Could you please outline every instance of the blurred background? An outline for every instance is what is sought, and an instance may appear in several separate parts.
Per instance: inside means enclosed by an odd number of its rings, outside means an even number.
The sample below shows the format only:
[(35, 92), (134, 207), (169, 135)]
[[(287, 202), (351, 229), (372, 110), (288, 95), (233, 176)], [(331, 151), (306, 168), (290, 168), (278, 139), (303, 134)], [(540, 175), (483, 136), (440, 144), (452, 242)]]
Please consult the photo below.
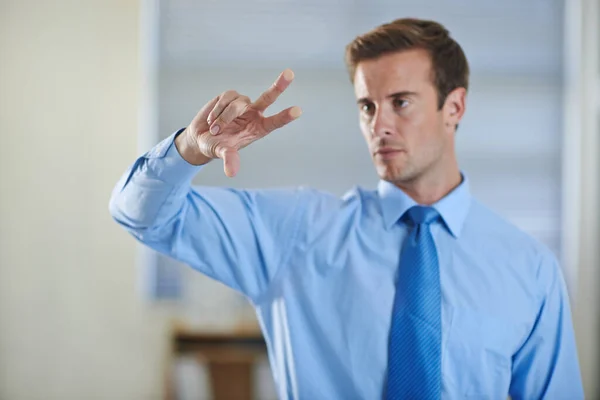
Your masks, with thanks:
[(272, 109), (273, 113), (295, 104), (305, 111), (299, 120), (243, 151), (241, 173), (234, 179), (225, 178), (220, 162), (211, 163), (196, 183), (236, 187), (311, 186), (341, 195), (353, 186), (375, 187), (377, 179), (360, 134), (354, 96), (343, 62), (344, 46), (360, 33), (399, 17), (431, 18), (443, 23), (466, 51), (472, 71), (466, 115), (457, 132), (459, 160), (470, 181), (475, 196), (550, 247), (560, 259), (570, 293), (586, 398), (600, 398), (600, 213), (600, 117), (600, 3), (595, 0), (478, 0), (276, 1), (108, 0), (66, 1), (0, 0), (0, 373), (0, 400), (61, 399), (216, 399), (226, 380), (248, 381), (248, 391), (259, 400), (275, 399), (273, 384), (252, 309), (239, 295), (184, 266), (144, 249), (115, 224), (108, 213), (108, 198), (118, 178), (137, 157), (179, 128), (186, 126), (203, 104), (224, 90), (234, 89), (255, 99), (286, 68), (293, 68), (297, 78)]

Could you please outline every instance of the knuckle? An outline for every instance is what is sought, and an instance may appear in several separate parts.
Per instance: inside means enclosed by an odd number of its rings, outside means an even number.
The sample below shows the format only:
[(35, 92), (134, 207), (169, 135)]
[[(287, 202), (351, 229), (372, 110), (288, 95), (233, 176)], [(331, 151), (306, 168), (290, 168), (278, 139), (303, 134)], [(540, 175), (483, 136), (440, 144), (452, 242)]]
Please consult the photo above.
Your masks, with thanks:
[(218, 157), (218, 144), (215, 140), (210, 147), (211, 151), (211, 155), (214, 157)]
[(274, 95), (273, 93), (269, 91), (264, 94), (263, 97), (266, 102), (271, 103), (274, 101)]
[(197, 138), (197, 142), (201, 153), (211, 158), (218, 158), (218, 153), (219, 141), (214, 138), (210, 136), (205, 135)]
[(249, 104), (241, 100), (238, 101), (236, 100), (227, 107), (218, 119), (222, 121), (228, 123), (239, 116), (247, 107)]
[(219, 105), (218, 103), (209, 114), (208, 117), (208, 119), (209, 121), (214, 120), (217, 115), (218, 115)]
[(247, 109), (247, 108), (250, 104), (250, 101), (242, 100), (236, 103), (236, 110), (237, 112), (241, 112)]
[(280, 94), (282, 93), (282, 89), (275, 83), (273, 83), (271, 89), (272, 87), (272, 92), (275, 93)]
[(214, 123), (224, 122), (228, 117), (226, 110), (216, 117), (216, 121)]
[(205, 142), (205, 146), (207, 154), (208, 155), (214, 158), (218, 156), (217, 152), (218, 142), (214, 140), (209, 140)]
[(265, 122), (265, 130), (268, 132), (274, 130), (276, 127), (274, 121), (271, 119), (267, 119)]

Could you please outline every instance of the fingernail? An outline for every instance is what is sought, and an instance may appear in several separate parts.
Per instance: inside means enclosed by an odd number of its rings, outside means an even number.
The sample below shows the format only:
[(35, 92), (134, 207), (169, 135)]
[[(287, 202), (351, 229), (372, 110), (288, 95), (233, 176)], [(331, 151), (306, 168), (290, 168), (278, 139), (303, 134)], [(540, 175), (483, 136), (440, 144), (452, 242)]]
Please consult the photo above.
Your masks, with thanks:
[(217, 125), (213, 125), (210, 129), (210, 132), (214, 135), (218, 133), (220, 129), (221, 128)]
[(287, 81), (291, 81), (294, 77), (294, 74), (292, 70), (288, 68), (283, 72), (283, 76)]
[(298, 118), (302, 113), (301, 107), (295, 106), (291, 108), (289, 113), (292, 118)]

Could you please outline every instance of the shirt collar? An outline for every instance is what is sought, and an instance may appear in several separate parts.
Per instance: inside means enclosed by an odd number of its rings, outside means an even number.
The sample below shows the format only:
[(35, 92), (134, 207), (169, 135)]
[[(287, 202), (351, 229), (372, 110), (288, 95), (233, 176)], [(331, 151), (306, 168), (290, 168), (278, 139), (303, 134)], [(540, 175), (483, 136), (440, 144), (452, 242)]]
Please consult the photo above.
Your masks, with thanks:
[[(469, 181), (465, 174), (461, 172), (462, 182), (448, 194), (437, 202), (432, 205), (441, 216), (445, 224), (453, 236), (459, 237), (469, 210), (471, 197), (469, 187)], [(387, 181), (380, 180), (378, 186), (378, 190), (385, 226), (387, 230), (396, 223), (408, 209), (417, 204), (413, 199), (395, 185)]]

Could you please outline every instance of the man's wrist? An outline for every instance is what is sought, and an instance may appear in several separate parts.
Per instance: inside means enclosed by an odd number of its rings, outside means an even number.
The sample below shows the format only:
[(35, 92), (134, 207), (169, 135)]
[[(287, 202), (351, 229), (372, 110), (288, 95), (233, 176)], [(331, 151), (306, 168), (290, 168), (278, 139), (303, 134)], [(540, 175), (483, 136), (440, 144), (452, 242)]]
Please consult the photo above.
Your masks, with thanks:
[(212, 159), (201, 153), (196, 143), (190, 143), (190, 138), (186, 127), (186, 130), (182, 131), (175, 139), (174, 143), (178, 152), (184, 160), (193, 165), (198, 166), (206, 164)]

